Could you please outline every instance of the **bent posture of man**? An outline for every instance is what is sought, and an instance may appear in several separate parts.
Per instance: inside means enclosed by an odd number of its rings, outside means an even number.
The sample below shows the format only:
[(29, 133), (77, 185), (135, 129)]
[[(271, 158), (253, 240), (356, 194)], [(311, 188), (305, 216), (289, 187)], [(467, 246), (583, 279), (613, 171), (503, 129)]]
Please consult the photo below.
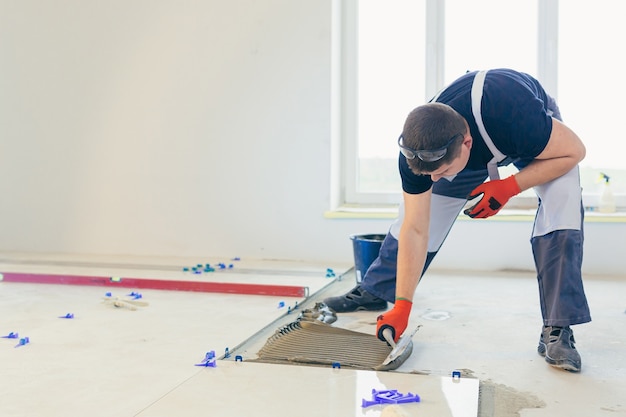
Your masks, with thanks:
[[(533, 187), (539, 203), (531, 239), (538, 280), (543, 327), (539, 340), (538, 351), (549, 364), (573, 372), (581, 371), (581, 359), (575, 347), (571, 325), (589, 322), (591, 318), (583, 286), (581, 272), (583, 249), (583, 211), (578, 165), (585, 155), (585, 147), (577, 135), (562, 122), (557, 105), (535, 78), (507, 68), (467, 73), (452, 83), (427, 104), (417, 107), (408, 116), (398, 142), (400, 148), (399, 163), (403, 195), (398, 218), (390, 228), (378, 255), (359, 285), (346, 294), (324, 300), (327, 305), (338, 313), (362, 310), (376, 311), (385, 310), (388, 302), (394, 303), (394, 308), (378, 317), (377, 334), (382, 340), (382, 329), (391, 329), (396, 341), (406, 329), (417, 284), (443, 243), (456, 218), (470, 198), (479, 200), (463, 213), (473, 218), (485, 218), (495, 215), (511, 197)], [(511, 163), (519, 169), (517, 173), (504, 179), (499, 179), (497, 167)]]

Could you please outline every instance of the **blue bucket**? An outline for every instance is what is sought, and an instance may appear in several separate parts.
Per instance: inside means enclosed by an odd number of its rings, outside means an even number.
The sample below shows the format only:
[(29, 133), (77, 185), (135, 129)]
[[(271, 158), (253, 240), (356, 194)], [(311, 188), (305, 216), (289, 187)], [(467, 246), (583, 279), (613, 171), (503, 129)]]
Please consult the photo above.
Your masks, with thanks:
[(367, 270), (373, 262), (378, 256), (382, 243), (386, 236), (385, 234), (367, 234), (363, 235), (351, 235), (350, 238), (353, 243), (353, 247), (355, 266), (356, 282), (360, 283)]

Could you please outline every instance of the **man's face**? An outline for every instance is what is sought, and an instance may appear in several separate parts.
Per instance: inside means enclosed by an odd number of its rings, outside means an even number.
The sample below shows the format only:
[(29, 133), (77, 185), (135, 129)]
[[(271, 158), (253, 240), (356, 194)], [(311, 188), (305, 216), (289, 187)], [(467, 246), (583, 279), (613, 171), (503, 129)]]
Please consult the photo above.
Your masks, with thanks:
[(471, 136), (467, 133), (464, 137), (460, 152), (458, 156), (448, 164), (444, 164), (436, 170), (429, 173), (433, 182), (435, 182), (442, 178), (456, 175), (464, 169), (469, 159), (472, 142)]

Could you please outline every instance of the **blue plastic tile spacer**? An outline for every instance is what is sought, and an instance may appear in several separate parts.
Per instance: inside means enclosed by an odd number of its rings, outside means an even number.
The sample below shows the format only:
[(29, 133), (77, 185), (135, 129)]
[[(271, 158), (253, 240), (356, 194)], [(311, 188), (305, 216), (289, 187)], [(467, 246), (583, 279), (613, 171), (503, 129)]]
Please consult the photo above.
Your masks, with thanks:
[(72, 313), (67, 313), (67, 314), (63, 316), (59, 316), (59, 318), (66, 319), (72, 319), (74, 318), (74, 314)]
[(243, 357), (240, 355), (236, 355), (235, 357), (235, 361), (237, 362), (241, 362), (243, 361)]
[(459, 371), (453, 371), (452, 374), (452, 378), (456, 378), (460, 379), (461, 377), (461, 372)]
[(212, 367), (216, 367), (216, 359), (215, 352), (216, 351), (212, 350), (205, 354), (205, 357), (201, 363), (195, 364), (195, 366)]
[(278, 308), (277, 306), (278, 309), (285, 307), (285, 303), (284, 301), (280, 301), (278, 304)]
[(216, 361), (214, 358), (213, 360), (207, 361), (197, 364), (194, 365), (196, 366), (207, 367), (211, 367), (215, 368), (216, 366)]
[(420, 397), (409, 392), (409, 393), (398, 398), (394, 401), (398, 404), (416, 402), (420, 402)]
[(229, 348), (227, 347), (226, 346), (225, 351), (224, 358), (229, 358), (230, 356)]
[(16, 339), (20, 336), (19, 335), (17, 332), (11, 332), (7, 335), (3, 336), (1, 336), (1, 338)]
[(105, 295), (107, 297), (111, 297), (112, 295), (112, 293), (110, 292), (106, 292)]
[(332, 364), (332, 368), (339, 368), (340, 370), (341, 366), (339, 362), (333, 362)]
[(29, 337), (24, 337), (19, 340), (19, 343), (15, 346), (16, 348), (22, 346), (26, 345), (26, 344), (30, 343)]
[(419, 395), (408, 392), (407, 394), (403, 394), (394, 389), (395, 390), (380, 390), (372, 389), (372, 400), (362, 399), (362, 407), (367, 407), (372, 405), (383, 404), (401, 404), (421, 401)]
[(381, 404), (381, 402), (376, 400), (371, 400), (362, 399), (362, 408), (364, 408), (372, 406)]
[(401, 398), (403, 396), (397, 392), (389, 391), (391, 392), (384, 393), (380, 393), (376, 395), (375, 394), (375, 399), (380, 401), (384, 403), (396, 403), (397, 399)]

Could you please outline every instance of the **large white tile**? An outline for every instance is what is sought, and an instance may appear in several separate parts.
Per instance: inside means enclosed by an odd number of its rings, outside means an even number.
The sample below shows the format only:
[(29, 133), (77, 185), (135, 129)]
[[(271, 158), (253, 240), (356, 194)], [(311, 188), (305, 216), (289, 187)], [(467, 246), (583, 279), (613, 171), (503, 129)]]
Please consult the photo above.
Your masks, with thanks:
[[(307, 417), (414, 416), (459, 417), (475, 417), (477, 413), (479, 382), (475, 379), (402, 374), (391, 372), (379, 372), (344, 369), (255, 363), (249, 362), (218, 361), (216, 367), (204, 369), (142, 412), (137, 417), (197, 416), (203, 409), (208, 414), (223, 417), (255, 416), (260, 417), (293, 416)], [(396, 390), (403, 394), (413, 393), (420, 396), (420, 401), (404, 404), (387, 404), (362, 407), (362, 399), (371, 400), (373, 390)]]
[[(44, 415), (48, 417), (81, 415), (98, 416), (132, 416), (154, 402), (202, 369), (193, 365), (201, 362), (207, 352), (213, 350), (221, 357), (227, 348), (231, 350), (279, 317), (286, 315), (289, 307), (304, 302), (305, 298), (148, 290), (138, 290), (149, 305), (133, 311), (104, 302), (106, 291), (122, 298), (130, 289), (0, 282), (0, 335), (17, 332), (20, 338), (29, 337), (30, 343), (17, 347), (18, 339), (0, 339), (0, 363), (3, 371), (0, 380), (0, 416), (9, 417)], [(326, 278), (305, 274), (299, 281), (316, 289), (333, 281)], [(280, 279), (273, 280), (266, 278), (268, 282), (279, 284)], [(59, 318), (73, 313), (74, 319)], [(87, 273), (101, 273), (90, 269)]]

